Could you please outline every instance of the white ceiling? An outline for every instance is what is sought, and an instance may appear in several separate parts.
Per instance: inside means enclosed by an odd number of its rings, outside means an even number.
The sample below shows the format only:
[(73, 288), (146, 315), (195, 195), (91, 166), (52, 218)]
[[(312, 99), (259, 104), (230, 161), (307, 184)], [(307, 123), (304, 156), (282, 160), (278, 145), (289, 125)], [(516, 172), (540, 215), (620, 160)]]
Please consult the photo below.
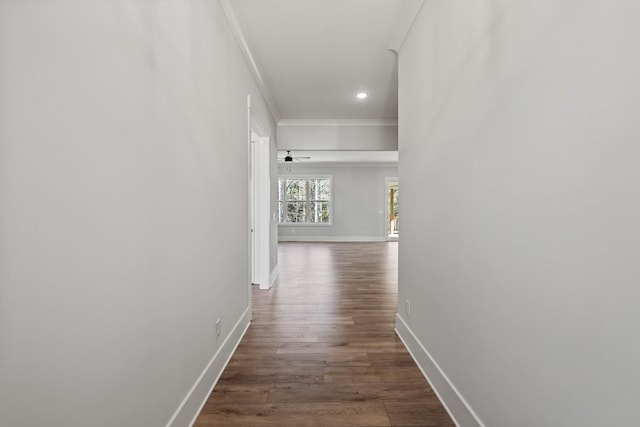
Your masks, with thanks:
[[(317, 150), (315, 151), (291, 151), (291, 155), (294, 159), (294, 164), (301, 163), (307, 164), (330, 163), (397, 163), (398, 159), (398, 151), (330, 151), (329, 150), (323, 151)], [(278, 151), (278, 158), (281, 165), (282, 159), (287, 155), (287, 151)], [(310, 159), (295, 159), (300, 157), (310, 157)]]
[[(282, 118), (287, 119), (397, 119), (397, 56), (389, 48), (406, 0), (230, 0), (231, 4), (262, 77)], [(369, 97), (362, 102), (353, 96), (359, 91), (368, 91)]]

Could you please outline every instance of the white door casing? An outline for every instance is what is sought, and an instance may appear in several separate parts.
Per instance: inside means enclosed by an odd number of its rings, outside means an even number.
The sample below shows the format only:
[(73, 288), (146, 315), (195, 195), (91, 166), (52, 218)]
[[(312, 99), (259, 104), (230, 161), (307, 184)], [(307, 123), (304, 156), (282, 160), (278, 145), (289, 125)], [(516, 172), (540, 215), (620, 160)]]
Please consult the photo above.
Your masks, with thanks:
[(270, 195), (269, 152), (270, 139), (265, 134), (263, 128), (250, 111), (249, 115), (250, 151), (250, 208), (250, 273), (251, 283), (259, 285), (260, 289), (269, 289), (270, 285), (270, 208)]

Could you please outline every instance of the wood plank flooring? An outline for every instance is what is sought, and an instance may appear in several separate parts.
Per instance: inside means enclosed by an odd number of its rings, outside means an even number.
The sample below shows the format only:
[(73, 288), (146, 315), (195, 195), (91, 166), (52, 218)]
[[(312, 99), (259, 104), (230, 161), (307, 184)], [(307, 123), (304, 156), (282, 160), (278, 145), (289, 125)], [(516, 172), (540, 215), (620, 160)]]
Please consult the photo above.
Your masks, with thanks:
[(280, 243), (279, 248), (280, 283), (270, 291), (253, 290), (253, 321), (247, 332), (195, 423), (195, 427), (271, 426), (290, 427), (324, 426), (424, 426), (437, 427), (454, 425), (394, 331), (397, 296), (397, 243)]

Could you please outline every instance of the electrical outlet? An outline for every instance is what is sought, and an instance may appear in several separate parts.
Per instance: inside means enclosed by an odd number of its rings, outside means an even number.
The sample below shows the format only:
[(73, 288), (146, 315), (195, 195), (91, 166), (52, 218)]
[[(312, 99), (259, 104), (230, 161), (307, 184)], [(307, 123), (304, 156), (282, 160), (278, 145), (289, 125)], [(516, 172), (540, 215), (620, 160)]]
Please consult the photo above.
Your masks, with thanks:
[(405, 303), (405, 310), (408, 317), (412, 316), (411, 315), (411, 304), (410, 300), (406, 300)]
[(219, 338), (221, 333), (221, 319), (217, 319), (215, 324), (216, 330), (216, 338)]

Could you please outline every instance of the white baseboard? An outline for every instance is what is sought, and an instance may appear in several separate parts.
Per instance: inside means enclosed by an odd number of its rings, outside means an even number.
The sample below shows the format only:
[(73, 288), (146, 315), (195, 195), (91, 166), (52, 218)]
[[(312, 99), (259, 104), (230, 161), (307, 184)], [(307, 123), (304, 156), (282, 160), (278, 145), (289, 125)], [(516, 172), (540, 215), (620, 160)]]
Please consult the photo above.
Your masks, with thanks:
[(177, 427), (192, 426), (203, 407), (229, 361), (249, 326), (251, 317), (251, 306), (247, 308), (228, 335), (218, 350), (211, 359), (203, 371), (189, 391), (165, 427)]
[(387, 242), (387, 236), (364, 236), (360, 235), (356, 236), (320, 236), (286, 235), (278, 235), (278, 242)]
[(276, 286), (278, 282), (279, 276), (279, 266), (280, 265), (276, 264), (271, 273), (270, 278), (270, 284), (269, 288)]
[(396, 332), (447, 411), (458, 427), (485, 427), (485, 425), (460, 393), (437, 363), (432, 357), (400, 315), (396, 313)]

